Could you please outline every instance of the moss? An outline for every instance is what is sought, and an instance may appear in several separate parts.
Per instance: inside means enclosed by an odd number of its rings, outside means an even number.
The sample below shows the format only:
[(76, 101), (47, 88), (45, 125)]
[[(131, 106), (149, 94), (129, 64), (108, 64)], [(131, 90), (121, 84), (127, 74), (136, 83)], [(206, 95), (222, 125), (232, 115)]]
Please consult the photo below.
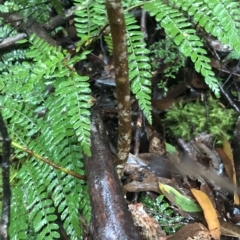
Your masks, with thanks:
[(171, 136), (183, 138), (185, 140), (189, 140), (199, 134), (205, 132), (211, 133), (218, 142), (221, 138), (221, 130), (225, 134), (228, 139), (230, 139), (232, 135), (233, 131), (237, 118), (237, 114), (231, 109), (226, 109), (221, 106), (218, 101), (213, 99), (209, 98), (207, 102), (207, 109), (203, 102), (198, 101), (190, 103), (184, 104), (181, 102), (174, 105), (171, 109), (167, 111), (164, 121), (168, 136), (172, 135)]

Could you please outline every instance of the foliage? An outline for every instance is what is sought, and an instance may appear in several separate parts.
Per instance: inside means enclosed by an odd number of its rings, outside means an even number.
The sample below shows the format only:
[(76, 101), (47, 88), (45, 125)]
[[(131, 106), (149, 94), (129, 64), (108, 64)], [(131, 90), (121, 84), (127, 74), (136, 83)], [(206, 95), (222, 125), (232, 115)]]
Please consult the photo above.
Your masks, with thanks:
[[(91, 43), (99, 39), (105, 26), (108, 22), (103, 0), (90, 1), (75, 0), (76, 9), (74, 22), (80, 39), (78, 46), (80, 50), (74, 58), (60, 48), (50, 46), (41, 39), (32, 35), (25, 45), (1, 54), (0, 71), (0, 105), (11, 137), (14, 141), (63, 167), (83, 175), (83, 153), (90, 154), (90, 90), (87, 76), (79, 76), (74, 69), (74, 64), (86, 58), (89, 53), (86, 48), (91, 49)], [(216, 93), (218, 89), (217, 81), (211, 69), (204, 45), (201, 33), (205, 31), (216, 37), (225, 44), (227, 44), (239, 54), (240, 50), (240, 44), (238, 40), (239, 22), (238, 4), (234, 1), (204, 1), (194, 0), (188, 1), (178, 0), (162, 1), (158, 0), (145, 2), (138, 0), (129, 1), (124, 0), (125, 16), (128, 46), (131, 89), (149, 122), (151, 122), (151, 55), (158, 54), (167, 61), (174, 61), (179, 54), (173, 56), (173, 50), (167, 59), (168, 50), (177, 48), (186, 57), (190, 57), (195, 65), (195, 69), (203, 75), (207, 84)], [(35, 158), (15, 148), (13, 154), (19, 163), (19, 170), (15, 171), (12, 186), (11, 224), (10, 231), (11, 239), (48, 239), (59, 238), (59, 229), (60, 225), (72, 239), (81, 239), (83, 230), (80, 216), (90, 219), (90, 204), (85, 182), (56, 170)], [(201, 103), (186, 105), (180, 104), (167, 113), (166, 123), (170, 126), (174, 134), (188, 137), (189, 123), (192, 128), (191, 134), (195, 134), (193, 130), (200, 125), (199, 131), (202, 132), (206, 124), (205, 109)], [(167, 38), (176, 43), (176, 48), (168, 40), (165, 51), (148, 49), (144, 41), (138, 22), (127, 10), (142, 5), (157, 21), (166, 32)], [(54, 9), (61, 15), (63, 11), (58, 1), (54, 0), (45, 2), (38, 0), (12, 0), (0, 5), (0, 12), (16, 12), (24, 17), (25, 22), (29, 17), (43, 23), (49, 20), (50, 12)], [(234, 119), (234, 114), (232, 110), (223, 110), (214, 101), (209, 104), (210, 131), (219, 135), (219, 129), (223, 129), (227, 132)], [(0, 40), (13, 36), (18, 32), (1, 20), (0, 33)], [(170, 213), (167, 205), (162, 204), (161, 196), (153, 209), (159, 214), (160, 209), (165, 212)], [(171, 69), (168, 77), (173, 77), (177, 69)], [(111, 46), (111, 37), (105, 37), (108, 46)], [(162, 48), (161, 43), (156, 43), (157, 48)], [(193, 123), (188, 122), (192, 117)], [(195, 30), (197, 25), (200, 31)], [(170, 219), (165, 217), (169, 223)]]
[(152, 123), (151, 114), (151, 88), (150, 90), (151, 83), (150, 81), (151, 75), (150, 71), (151, 67), (149, 63), (149, 56), (148, 58), (149, 50), (145, 48), (147, 47), (143, 40), (143, 36), (139, 29), (141, 28), (136, 24), (136, 21), (133, 16), (129, 14), (125, 14), (125, 21), (127, 32), (128, 55), (129, 71), (129, 78), (131, 82), (131, 89), (134, 94), (138, 100), (140, 106), (149, 122)]
[(150, 57), (151, 67), (154, 72), (158, 69), (164, 69), (163, 71), (163, 75), (164, 79), (160, 79), (159, 82), (158, 87), (163, 89), (165, 95), (168, 90), (167, 86), (166, 88), (167, 78), (171, 78), (175, 79), (176, 75), (178, 72), (180, 68), (184, 66), (185, 59), (184, 57), (179, 51), (177, 47), (172, 40), (167, 37), (166, 38), (166, 39), (161, 40), (151, 45), (149, 49), (150, 51)]
[[(1, 74), (2, 84), (1, 92), (4, 96), (1, 105), (3, 114), (8, 123), (9, 131), (12, 139), (43, 156), (47, 157), (59, 165), (83, 175), (83, 150), (90, 155), (89, 142), (90, 130), (89, 109), (89, 87), (88, 78), (77, 74), (72, 67), (75, 62), (85, 58), (88, 52), (84, 52), (76, 58), (68, 59), (65, 52), (58, 48), (49, 46), (46, 42), (32, 35), (29, 41), (31, 45), (25, 56), (32, 61), (22, 63), (20, 68), (17, 64)], [(31, 234), (35, 233), (35, 239), (51, 239), (59, 237), (57, 221), (62, 221), (66, 233), (74, 239), (78, 239), (82, 231), (79, 219), (79, 211), (83, 212), (88, 220), (90, 219), (90, 205), (84, 182), (66, 174), (55, 170), (31, 156), (24, 163), (17, 175), (17, 184), (13, 187), (12, 216), (12, 223), (22, 222), (22, 227), (17, 230), (11, 225), (11, 239), (29, 239)], [(25, 155), (16, 151), (17, 157), (21, 160)], [(54, 94), (50, 94), (46, 88), (54, 87)], [(20, 207), (23, 214), (15, 214)], [(28, 223), (32, 223), (31, 232)]]
[(107, 22), (107, 15), (105, 9), (105, 3), (103, 0), (89, 1), (75, 0), (75, 5), (77, 6), (77, 10), (75, 12), (76, 16), (74, 20), (75, 20), (76, 24), (75, 24), (78, 34), (78, 35), (81, 39), (82, 44), (86, 41), (91, 41), (92, 38), (97, 37), (98, 37), (99, 29), (103, 27)]
[(231, 59), (239, 60), (240, 58), (240, 53), (239, 53), (236, 51), (231, 51), (224, 59), (224, 61), (233, 60)]
[(164, 200), (164, 195), (159, 195), (156, 199), (155, 201), (151, 200), (148, 196), (141, 198), (140, 202), (141, 201), (142, 202), (144, 206), (147, 210), (146, 211), (153, 217), (157, 220), (162, 228), (167, 234), (171, 234), (175, 233), (178, 229), (182, 227), (182, 222), (184, 218), (180, 215), (176, 215), (170, 208), (169, 204)]
[[(14, 65), (20, 65), (21, 61), (25, 59), (26, 59), (25, 52), (25, 50), (20, 47), (18, 49), (14, 49), (11, 51), (4, 53), (0, 55), (1, 59), (0, 64), (0, 73), (3, 71), (7, 71), (7, 69), (12, 67)], [(12, 29), (8, 24), (4, 24), (4, 23), (0, 18), (0, 30), (1, 28), (0, 35), (0, 41), (4, 40), (6, 37), (10, 37), (16, 35), (17, 33), (17, 31)]]
[(156, 1), (151, 1), (144, 4), (144, 9), (148, 11), (151, 15), (155, 17), (165, 31), (167, 36), (171, 38), (178, 47), (180, 52), (186, 57), (190, 57), (195, 66), (196, 71), (200, 73), (205, 77), (205, 81), (213, 92), (217, 93), (218, 91), (217, 79), (215, 77), (210, 65), (209, 66), (210, 60), (206, 55), (207, 53), (203, 46), (203, 40), (198, 35), (196, 30), (192, 26), (192, 22), (186, 17), (186, 13), (190, 17), (195, 25), (199, 25), (202, 29), (216, 37), (222, 42), (239, 52), (240, 52), (240, 44), (238, 40), (238, 34), (240, 26), (239, 18), (238, 3), (230, 0), (226, 1), (202, 1), (194, 0), (188, 1), (180, 0), (182, 1), (170, 0), (168, 4), (160, 0), (154, 0)]
[(168, 130), (168, 135), (182, 138), (186, 140), (189, 140), (197, 135), (206, 131), (210, 133), (219, 140), (221, 139), (221, 131), (224, 131), (228, 139), (232, 136), (232, 132), (237, 118), (237, 114), (231, 109), (225, 109), (219, 105), (218, 101), (213, 99), (209, 98), (205, 106), (204, 102), (197, 101), (193, 103), (189, 103), (183, 104), (181, 101), (179, 104), (175, 104), (171, 109), (167, 111), (166, 116), (164, 121), (165, 125)]
[(176, 73), (178, 72), (180, 68), (184, 66), (184, 56), (179, 52), (177, 47), (172, 40), (167, 37), (167, 38), (155, 43), (150, 46), (150, 54), (151, 66), (153, 71), (157, 70), (159, 68), (161, 69), (166, 64), (166, 68), (164, 68), (164, 77), (169, 78), (175, 78)]

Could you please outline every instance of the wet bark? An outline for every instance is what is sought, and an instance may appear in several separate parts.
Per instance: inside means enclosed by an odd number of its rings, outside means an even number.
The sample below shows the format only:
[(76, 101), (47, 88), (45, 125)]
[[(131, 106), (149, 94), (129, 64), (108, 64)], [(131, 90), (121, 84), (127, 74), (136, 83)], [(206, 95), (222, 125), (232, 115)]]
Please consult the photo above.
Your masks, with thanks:
[(87, 175), (92, 211), (93, 240), (112, 240), (116, 239), (121, 240), (137, 240), (141, 239), (134, 225), (123, 196), (121, 186), (114, 166), (113, 157), (110, 151), (105, 130), (97, 109), (92, 110), (91, 139), (91, 147), (92, 157), (85, 157), (85, 164)]

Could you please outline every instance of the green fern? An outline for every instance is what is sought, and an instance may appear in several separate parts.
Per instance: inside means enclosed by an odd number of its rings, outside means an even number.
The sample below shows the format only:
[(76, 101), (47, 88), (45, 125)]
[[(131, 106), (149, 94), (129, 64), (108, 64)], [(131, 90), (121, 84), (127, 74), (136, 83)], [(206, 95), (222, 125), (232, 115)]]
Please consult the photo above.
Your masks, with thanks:
[(76, 4), (77, 8), (75, 11), (76, 16), (75, 19), (75, 24), (78, 35), (81, 39), (82, 43), (96, 36), (99, 32), (101, 27), (107, 24), (107, 17), (105, 9), (105, 1), (101, 0), (92, 1), (90, 0), (85, 1), (81, 0), (75, 0), (75, 6)]
[(143, 36), (141, 32), (140, 33), (140, 28), (137, 24), (135, 19), (131, 14), (125, 13), (125, 19), (127, 34), (128, 53), (129, 69), (129, 78), (131, 82), (131, 89), (134, 94), (138, 100), (140, 106), (149, 122), (150, 123), (152, 122), (151, 115), (151, 83), (150, 79), (152, 75), (151, 74), (151, 67), (149, 63), (150, 61), (148, 55), (150, 51), (146, 49), (146, 45), (143, 40)]
[[(17, 65), (10, 68), (7, 75), (4, 71), (1, 76), (4, 85), (0, 92), (5, 95), (1, 103), (2, 110), (4, 117), (9, 123), (9, 131), (13, 140), (45, 157), (49, 158), (59, 165), (83, 175), (83, 151), (90, 155), (89, 140), (90, 133), (89, 106), (89, 86), (87, 77), (78, 76), (73, 68), (74, 62), (85, 57), (88, 52), (82, 53), (79, 57), (68, 60), (65, 55), (60, 49), (51, 46), (33, 35), (30, 39), (31, 47), (26, 54), (28, 58), (33, 60), (31, 64), (26, 62), (22, 63), (21, 68)], [(59, 238), (58, 227), (55, 220), (60, 217), (66, 232), (73, 239), (78, 239), (82, 234), (82, 229), (79, 220), (79, 211), (83, 212), (86, 218), (90, 219), (90, 206), (87, 192), (83, 181), (79, 180), (53, 169), (33, 157), (26, 161), (17, 175), (19, 181), (17, 186), (13, 189), (15, 198), (24, 199), (24, 204), (18, 205), (22, 200), (17, 202), (13, 200), (12, 204), (26, 209), (22, 212), (28, 213), (27, 221), (32, 222), (31, 230), (24, 225), (19, 230), (11, 231), (11, 239), (22, 239), (18, 236), (26, 234), (26, 239), (31, 239), (32, 234), (36, 234), (34, 239), (50, 239)], [(56, 88), (54, 94), (44, 94), (45, 88), (50, 84)], [(28, 157), (16, 150), (15, 154), (19, 159)], [(38, 118), (40, 109), (45, 111), (45, 116)], [(16, 213), (13, 213), (13, 219), (17, 219)], [(22, 190), (16, 192), (15, 188)], [(24, 192), (26, 196), (22, 197)]]
[(11, 222), (9, 230), (11, 237), (12, 235), (11, 239), (21, 240), (22, 239), (28, 239), (27, 237), (27, 233), (29, 226), (27, 209), (24, 207), (19, 205), (20, 202), (21, 204), (24, 198), (24, 190), (23, 192), (21, 186), (14, 186), (13, 188), (12, 186), (11, 212), (10, 216), (11, 216), (10, 222)]
[(122, 2), (123, 8), (127, 10), (127, 9), (131, 8), (135, 8), (143, 3), (143, 1), (141, 0), (123, 0)]
[(217, 79), (215, 77), (210, 65), (210, 59), (206, 55), (206, 51), (203, 47), (202, 40), (198, 37), (196, 32), (191, 26), (191, 24), (186, 17), (184, 17), (183, 13), (176, 9), (163, 3), (159, 0), (150, 3), (146, 3), (144, 6), (145, 10), (149, 11), (152, 16), (156, 16), (156, 20), (158, 21), (165, 30), (167, 35), (172, 38), (176, 45), (179, 46), (179, 51), (187, 57), (190, 57), (193, 62), (195, 66), (196, 71), (202, 74), (205, 78), (206, 82), (212, 90), (212, 91), (216, 93), (219, 91)]
[[(51, 11), (51, 5), (47, 4), (41, 0), (33, 0), (29, 1), (25, 0), (13, 0), (10, 2), (14, 3), (14, 6), (17, 6), (18, 9), (14, 11), (18, 11), (18, 15), (19, 14), (24, 17), (24, 21), (25, 21), (30, 17), (40, 22), (45, 23), (49, 20)], [(12, 10), (11, 8), (10, 13)]]
[(113, 46), (111, 34), (104, 34), (104, 41), (106, 42), (108, 49), (109, 53), (112, 54), (113, 52)]
[(217, 0), (211, 1), (213, 0), (204, 1), (206, 2), (193, 0), (187, 1), (182, 0), (180, 1), (174, 1), (176, 5), (180, 7), (190, 15), (188, 16), (193, 16), (193, 20), (195, 24), (198, 24), (206, 30), (207, 32), (216, 37), (223, 43), (229, 45), (233, 49), (240, 52), (240, 45), (238, 39), (238, 34), (240, 29), (239, 16), (240, 18), (239, 9), (239, 3), (235, 1), (228, 0), (228, 1)]
[(59, 15), (64, 16), (63, 9), (61, 4), (60, 1), (56, 0), (52, 0), (50, 1), (52, 5), (55, 9)]
[(224, 62), (228, 61), (229, 60), (236, 59), (234, 60), (239, 60), (240, 58), (240, 53), (237, 52), (237, 51), (233, 51), (231, 52), (224, 58)]
[[(0, 74), (0, 105), (12, 139), (18, 143), (61, 166), (77, 173), (83, 176), (83, 152), (90, 154), (90, 114), (89, 110), (90, 90), (87, 77), (78, 75), (73, 67), (75, 63), (86, 58), (88, 51), (81, 52), (75, 57), (71, 57), (60, 48), (52, 47), (39, 38), (32, 36), (29, 41), (30, 50), (15, 50), (1, 55)], [(199, 25), (204, 30), (214, 36), (240, 54), (240, 44), (238, 40), (239, 26), (239, 4), (235, 1), (169, 0), (167, 4), (160, 0), (145, 2), (138, 0), (128, 1), (123, 0), (127, 34), (131, 88), (149, 122), (151, 123), (151, 68), (149, 64), (149, 53), (136, 19), (126, 11), (142, 5), (155, 18), (165, 30), (167, 36), (173, 40), (183, 55), (191, 58), (195, 65), (196, 70), (204, 76), (207, 84), (214, 92), (218, 92), (218, 85), (210, 66), (208, 57), (201, 38), (196, 35), (195, 25)], [(12, 197), (10, 235), (11, 239), (59, 239), (59, 221), (66, 232), (72, 239), (82, 239), (82, 224), (78, 216), (83, 215), (85, 219), (89, 221), (91, 212), (89, 198), (85, 182), (54, 169), (35, 158), (14, 148), (14, 155), (17, 160), (21, 160), (21, 167), (16, 176), (16, 181), (12, 187)], [(75, 0), (76, 12), (75, 22), (81, 46), (99, 38), (99, 33), (108, 22), (105, 7), (105, 1), (101, 0), (91, 1)], [(49, 18), (49, 13), (53, 6), (60, 14), (61, 6), (57, 1), (53, 0), (45, 4), (39, 0), (15, 0), (10, 2), (6, 0), (0, 7), (3, 12), (20, 11), (26, 21), (29, 16), (41, 22), (46, 22)], [(183, 107), (180, 112), (174, 108), (167, 113), (166, 123), (172, 126), (172, 132), (182, 130), (182, 136), (189, 136), (189, 126), (198, 126), (202, 130), (205, 126), (205, 109), (198, 107), (198, 114), (202, 114), (201, 121), (195, 119), (196, 112)], [(17, 33), (9, 26), (1, 22), (0, 40)], [(209, 111), (209, 117), (219, 123), (223, 110), (215, 107)], [(230, 112), (221, 128), (225, 128), (233, 122), (234, 114)], [(194, 121), (190, 124), (186, 121), (177, 122), (183, 113)], [(212, 132), (217, 133), (217, 124), (213, 125)], [(49, 87), (54, 88), (54, 92), (50, 93)], [(111, 46), (109, 37), (107, 45)]]

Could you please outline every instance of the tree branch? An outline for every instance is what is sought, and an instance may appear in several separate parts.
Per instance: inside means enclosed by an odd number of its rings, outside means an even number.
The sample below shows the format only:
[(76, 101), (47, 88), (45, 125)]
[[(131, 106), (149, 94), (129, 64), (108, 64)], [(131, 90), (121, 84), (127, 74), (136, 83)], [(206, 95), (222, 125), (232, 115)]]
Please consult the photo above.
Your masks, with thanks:
[(93, 239), (98, 240), (128, 239), (135, 240), (140, 239), (139, 236), (127, 207), (122, 191), (120, 183), (115, 168), (113, 159), (107, 139), (106, 131), (105, 130), (97, 108), (93, 106), (91, 118), (91, 148), (92, 156), (85, 156), (85, 166), (87, 175), (87, 179), (92, 210)]

